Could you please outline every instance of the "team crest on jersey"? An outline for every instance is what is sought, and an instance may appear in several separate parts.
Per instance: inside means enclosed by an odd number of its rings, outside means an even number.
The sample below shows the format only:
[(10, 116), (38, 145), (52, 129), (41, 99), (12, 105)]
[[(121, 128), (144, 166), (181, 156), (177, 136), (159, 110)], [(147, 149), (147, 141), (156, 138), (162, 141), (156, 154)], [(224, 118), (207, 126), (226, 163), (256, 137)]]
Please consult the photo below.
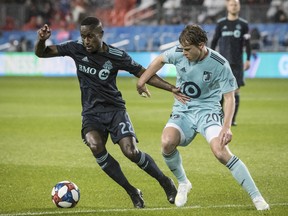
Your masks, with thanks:
[(105, 80), (109, 77), (110, 73), (110, 71), (113, 67), (111, 61), (108, 60), (108, 62), (107, 60), (103, 66), (104, 69), (100, 70), (98, 75), (101, 80)]
[(113, 67), (111, 61), (108, 60), (108, 62), (107, 60), (103, 66), (103, 68), (108, 69), (106, 70), (111, 70)]
[(210, 82), (212, 77), (212, 72), (204, 71), (203, 74), (203, 78), (202, 78), (204, 82)]

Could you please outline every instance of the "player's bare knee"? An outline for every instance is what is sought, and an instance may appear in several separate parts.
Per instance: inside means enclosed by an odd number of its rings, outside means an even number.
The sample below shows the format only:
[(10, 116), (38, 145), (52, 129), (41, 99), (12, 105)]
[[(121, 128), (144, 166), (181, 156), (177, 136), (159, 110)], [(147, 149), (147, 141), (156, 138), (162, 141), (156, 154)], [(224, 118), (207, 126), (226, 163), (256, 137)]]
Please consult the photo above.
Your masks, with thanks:
[(93, 153), (94, 155), (99, 153), (103, 151), (103, 148), (101, 148), (101, 145), (96, 145), (98, 144), (91, 142), (93, 143), (88, 142), (88, 145), (90, 149)]
[(126, 145), (125, 148), (122, 149), (123, 154), (129, 159), (132, 161), (134, 161), (138, 154), (138, 152), (137, 148), (134, 147), (136, 146)]
[(92, 138), (93, 137), (86, 136), (87, 144), (90, 149), (93, 153), (95, 155), (103, 151), (104, 150), (104, 146), (102, 142), (100, 140), (100, 142)]
[(172, 152), (173, 152), (177, 145), (176, 145), (174, 141), (173, 143), (173, 140), (168, 137), (162, 137), (162, 146), (161, 144), (162, 151), (163, 153), (168, 154)]

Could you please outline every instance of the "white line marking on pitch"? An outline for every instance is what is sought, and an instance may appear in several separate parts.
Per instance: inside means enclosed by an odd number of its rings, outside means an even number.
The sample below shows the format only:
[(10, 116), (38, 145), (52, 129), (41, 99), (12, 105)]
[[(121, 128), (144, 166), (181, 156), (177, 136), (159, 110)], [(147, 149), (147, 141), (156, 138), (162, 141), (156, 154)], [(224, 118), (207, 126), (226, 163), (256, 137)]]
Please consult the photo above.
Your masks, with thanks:
[[(41, 212), (32, 212), (14, 213), (0, 214), (0, 216), (28, 216), (47, 215), (51, 215), (72, 214), (77, 214), (92, 213), (96, 213), (119, 212), (140, 211), (157, 211), (181, 209), (201, 209), (222, 208), (234, 208), (245, 207), (249, 207), (252, 205), (217, 205), (213, 206), (190, 206), (178, 208), (177, 207), (157, 208), (150, 208), (138, 209), (134, 208), (128, 209), (105, 209), (85, 210), (79, 210), (71, 211), (73, 210), (67, 211), (61, 211)], [(270, 204), (270, 206), (288, 206), (288, 203), (276, 203), (274, 204)]]

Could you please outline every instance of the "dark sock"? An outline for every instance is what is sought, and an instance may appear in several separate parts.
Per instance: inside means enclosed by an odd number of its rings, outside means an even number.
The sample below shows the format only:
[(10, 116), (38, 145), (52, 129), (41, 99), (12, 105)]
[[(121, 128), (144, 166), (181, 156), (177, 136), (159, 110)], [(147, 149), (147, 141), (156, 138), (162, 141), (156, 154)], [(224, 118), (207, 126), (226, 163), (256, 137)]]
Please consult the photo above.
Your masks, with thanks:
[(158, 182), (160, 182), (166, 177), (156, 164), (154, 160), (153, 160), (151, 156), (143, 152), (139, 151), (135, 162), (138, 166), (151, 176), (155, 178)]
[(120, 166), (118, 162), (105, 150), (104, 151), (100, 153), (95, 156), (96, 160), (96, 161), (104, 172), (109, 176), (116, 182), (125, 189), (128, 193), (131, 192), (135, 191), (135, 188), (130, 184), (122, 171)]

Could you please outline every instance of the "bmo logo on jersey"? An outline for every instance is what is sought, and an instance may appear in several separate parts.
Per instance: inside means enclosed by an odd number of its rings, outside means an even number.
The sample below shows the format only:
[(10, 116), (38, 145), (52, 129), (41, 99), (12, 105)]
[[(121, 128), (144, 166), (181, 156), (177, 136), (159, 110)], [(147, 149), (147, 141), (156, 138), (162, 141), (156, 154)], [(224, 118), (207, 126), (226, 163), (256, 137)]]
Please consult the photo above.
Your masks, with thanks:
[(110, 73), (110, 70), (106, 68), (101, 69), (98, 73), (97, 70), (97, 69), (92, 67), (86, 66), (79, 64), (79, 71), (93, 75), (97, 75), (97, 73), (100, 80), (105, 80), (109, 77)]

